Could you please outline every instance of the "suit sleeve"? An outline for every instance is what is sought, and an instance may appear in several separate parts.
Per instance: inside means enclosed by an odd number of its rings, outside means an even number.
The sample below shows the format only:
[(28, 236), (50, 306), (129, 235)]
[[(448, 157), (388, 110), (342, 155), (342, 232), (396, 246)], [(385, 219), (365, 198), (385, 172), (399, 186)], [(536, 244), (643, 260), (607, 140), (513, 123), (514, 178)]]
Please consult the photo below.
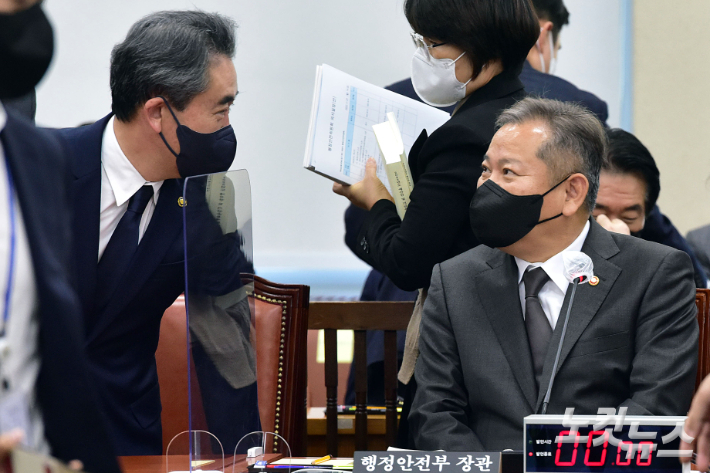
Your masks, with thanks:
[(430, 289), (423, 310), (420, 334), (420, 353), (415, 370), (417, 389), (409, 418), (416, 448), (420, 450), (432, 451), (440, 449), (450, 451), (486, 451), (478, 437), (469, 427), (470, 410), (456, 341), (450, 321), (442, 280), (440, 266), (434, 267)]
[(345, 237), (344, 237), (346, 245), (357, 255), (357, 237), (360, 232), (368, 212), (351, 204), (346, 210), (344, 215), (345, 231)]
[(690, 257), (694, 267), (696, 288), (707, 288), (707, 278), (704, 270), (700, 262), (689, 244), (678, 231), (669, 219), (662, 213), (656, 204), (646, 218), (644, 227), (639, 234), (640, 237), (648, 241), (656, 242), (686, 252)]
[(431, 136), (422, 151), (433, 157), (416, 183), (410, 197), (410, 204), (403, 220), (398, 217), (395, 204), (388, 200), (380, 200), (372, 208), (366, 217), (356, 243), (356, 254), (366, 262), (386, 275), (400, 288), (407, 291), (428, 287), (433, 266), (453, 256), (452, 250), (456, 241), (469, 225), (468, 209), (481, 171), (480, 167), (487, 145), (475, 139), (471, 130), (461, 126), (451, 126), (444, 133)]
[(698, 325), (696, 320), (695, 289), (693, 282), (693, 268), (687, 255), (678, 251), (673, 251), (664, 258), (649, 284), (639, 310), (635, 343), (635, 352), (630, 379), (631, 398), (621, 405), (629, 407), (628, 414), (685, 415), (689, 408), (695, 385), (698, 350)]

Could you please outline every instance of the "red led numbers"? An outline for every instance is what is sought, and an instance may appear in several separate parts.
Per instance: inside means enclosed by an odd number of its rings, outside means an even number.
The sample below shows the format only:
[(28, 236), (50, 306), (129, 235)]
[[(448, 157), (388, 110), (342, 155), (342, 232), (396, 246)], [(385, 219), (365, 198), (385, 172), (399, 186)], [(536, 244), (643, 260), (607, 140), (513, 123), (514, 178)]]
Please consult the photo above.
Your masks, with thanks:
[[(641, 442), (635, 447), (631, 441), (620, 441), (617, 451), (616, 466), (627, 466), (631, 465), (634, 450), (636, 450), (636, 466), (650, 466), (652, 462), (653, 442)], [(584, 458), (584, 465), (592, 467), (604, 466), (606, 461), (609, 438), (609, 433), (605, 431), (591, 431), (587, 437), (586, 450)], [(556, 466), (574, 466), (576, 462), (580, 437), (579, 432), (575, 432), (575, 440), (570, 461), (561, 461), (562, 445), (572, 445), (566, 442), (558, 442), (555, 463)], [(594, 447), (593, 442), (595, 438), (599, 438), (601, 436), (605, 437), (601, 450), (599, 460), (590, 459)], [(565, 437), (571, 435), (572, 431), (561, 431), (558, 436)], [(647, 445), (648, 455), (646, 459), (642, 458), (644, 450), (644, 445)], [(628, 449), (632, 449), (632, 455), (627, 457), (628, 450), (624, 450), (622, 445), (627, 445)]]
[[(653, 442), (639, 442), (639, 451), (638, 451), (636, 464), (639, 466), (650, 466), (652, 460)], [(643, 451), (644, 453), (643, 445), (649, 445), (648, 451), (648, 455), (647, 459), (643, 460), (642, 457)]]
[(622, 445), (629, 445), (629, 449), (631, 449), (632, 442), (626, 441), (621, 441), (618, 447), (618, 451), (617, 455), (616, 464), (619, 466), (626, 466), (630, 465), (633, 458), (632, 454), (628, 456), (629, 450), (623, 450)]
[[(576, 463), (577, 455), (579, 432), (575, 432), (575, 439), (573, 451), (571, 460), (567, 462), (560, 460), (563, 442), (558, 442), (558, 446), (555, 458), (555, 466), (572, 466)], [(559, 433), (559, 437), (569, 436), (573, 432), (569, 431), (563, 431)]]
[[(584, 460), (584, 464), (588, 466), (604, 466), (606, 458), (609, 435), (606, 431), (593, 431), (588, 434), (587, 448)], [(595, 435), (600, 436), (604, 435), (604, 442), (602, 448), (601, 458), (597, 461), (590, 461), (589, 457), (592, 450), (592, 445), (593, 439)]]

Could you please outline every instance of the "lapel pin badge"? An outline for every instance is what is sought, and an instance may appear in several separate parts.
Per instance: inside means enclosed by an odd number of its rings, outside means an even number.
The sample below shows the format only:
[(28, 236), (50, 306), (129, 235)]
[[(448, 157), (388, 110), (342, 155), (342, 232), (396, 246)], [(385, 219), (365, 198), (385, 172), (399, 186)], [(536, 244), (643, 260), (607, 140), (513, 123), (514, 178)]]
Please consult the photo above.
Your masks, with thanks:
[(590, 286), (596, 286), (599, 284), (600, 280), (598, 276), (593, 276), (590, 280), (589, 282)]
[(180, 207), (185, 207), (187, 204), (186, 198), (185, 200), (182, 196), (178, 198), (177, 202)]

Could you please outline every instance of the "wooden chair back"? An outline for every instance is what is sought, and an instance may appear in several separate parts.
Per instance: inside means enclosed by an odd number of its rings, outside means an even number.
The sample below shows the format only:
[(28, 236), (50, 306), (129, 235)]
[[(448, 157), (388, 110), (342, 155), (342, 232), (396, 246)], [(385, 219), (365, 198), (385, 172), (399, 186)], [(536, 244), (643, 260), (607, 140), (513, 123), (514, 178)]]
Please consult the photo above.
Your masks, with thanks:
[(337, 330), (354, 330), (354, 357), (356, 406), (355, 419), (355, 449), (359, 451), (367, 451), (367, 361), (366, 330), (383, 330), (385, 347), (384, 361), (385, 367), (385, 393), (386, 438), (388, 445), (395, 445), (397, 430), (397, 346), (396, 331), (406, 329), (414, 307), (414, 302), (314, 302), (310, 302), (308, 322), (308, 330), (324, 330), (326, 403), (326, 432), (328, 453), (334, 456), (338, 456), (338, 437), (337, 404), (338, 379), (337, 344)]
[(698, 311), (697, 316), (699, 327), (699, 351), (696, 382), (696, 390), (701, 382), (710, 372), (710, 289), (696, 289), (696, 296), (695, 300)]
[[(306, 403), (307, 391), (307, 325), (309, 309), (309, 286), (276, 284), (254, 275), (254, 290), (253, 294), (256, 329), (257, 375), (259, 407), (262, 430), (279, 434), (289, 443), (292, 456), (305, 456), (307, 443)], [(267, 453), (275, 452), (289, 454), (278, 439), (274, 437), (274, 443), (267, 447)]]
[[(306, 399), (307, 365), (302, 361), (306, 359), (309, 287), (300, 285), (282, 285), (273, 283), (254, 275), (254, 292), (250, 296), (254, 315), (259, 413), (263, 431), (276, 433), (284, 437), (289, 444), (293, 455), (306, 456)], [(193, 430), (209, 430), (202, 406), (201, 395), (192, 357), (188, 357), (185, 302), (182, 295), (164, 314), (161, 324), (160, 336), (156, 357), (162, 405), (163, 453), (174, 436), (188, 429), (188, 398), (187, 365), (191, 363), (193, 406)], [(267, 452), (288, 453), (276, 439), (273, 444), (267, 446)], [(171, 447), (187, 452), (187, 435), (184, 446)], [(252, 279), (250, 275), (243, 275), (244, 280)]]
[[(187, 372), (188, 362), (191, 366), (190, 372), (192, 385), (199, 388), (193, 390), (194, 406), (202, 406), (200, 391), (192, 356), (187, 357), (187, 337), (185, 300), (182, 294), (164, 313), (161, 323), (158, 347), (155, 354), (160, 388), (160, 393), (162, 408), (161, 417), (163, 441), (163, 454), (165, 454), (170, 441), (178, 434), (189, 429), (189, 414)], [(193, 414), (193, 430), (207, 430), (206, 418), (203, 410), (197, 408)], [(188, 452), (188, 435), (176, 440), (177, 444), (173, 444), (170, 450), (182, 453)]]

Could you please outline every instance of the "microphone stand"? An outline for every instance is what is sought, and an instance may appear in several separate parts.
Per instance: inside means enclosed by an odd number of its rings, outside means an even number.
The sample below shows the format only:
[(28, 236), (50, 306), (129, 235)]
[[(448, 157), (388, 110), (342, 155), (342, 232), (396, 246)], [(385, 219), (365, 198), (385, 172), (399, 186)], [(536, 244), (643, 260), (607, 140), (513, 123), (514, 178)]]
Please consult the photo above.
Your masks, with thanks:
[(564, 322), (560, 340), (557, 350), (548, 387), (541, 407), (541, 415), (545, 415), (547, 410), (551, 394), (551, 390), (554, 382), (561, 352), (568, 324), (569, 318), (577, 287), (582, 278), (583, 277), (579, 277), (574, 280), (571, 294)]

